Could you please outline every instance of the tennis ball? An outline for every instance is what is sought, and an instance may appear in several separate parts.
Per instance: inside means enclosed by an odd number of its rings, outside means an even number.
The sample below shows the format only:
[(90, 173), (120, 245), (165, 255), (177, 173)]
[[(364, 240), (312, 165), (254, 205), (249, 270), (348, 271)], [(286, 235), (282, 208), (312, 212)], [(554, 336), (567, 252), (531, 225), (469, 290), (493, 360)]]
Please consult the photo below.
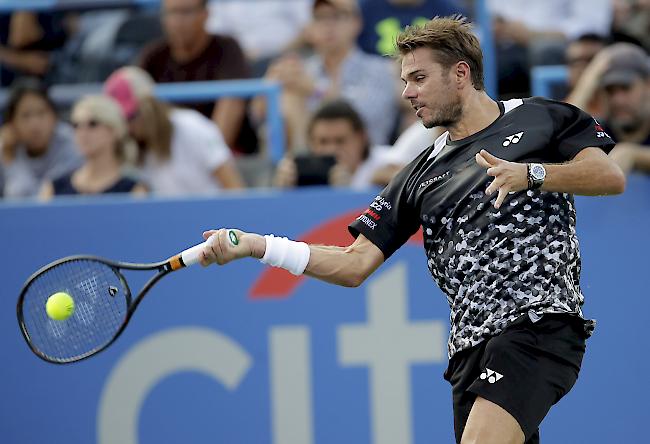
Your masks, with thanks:
[(59, 321), (63, 321), (69, 318), (74, 311), (75, 306), (73, 298), (68, 293), (62, 292), (57, 292), (49, 297), (46, 303), (46, 312), (50, 318)]

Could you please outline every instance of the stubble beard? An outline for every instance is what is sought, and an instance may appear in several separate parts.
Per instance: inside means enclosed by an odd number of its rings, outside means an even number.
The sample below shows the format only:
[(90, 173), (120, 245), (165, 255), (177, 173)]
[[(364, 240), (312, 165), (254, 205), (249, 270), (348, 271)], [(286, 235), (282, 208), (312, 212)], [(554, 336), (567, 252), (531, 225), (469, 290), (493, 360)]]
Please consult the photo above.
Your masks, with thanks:
[(459, 97), (455, 95), (455, 97), (439, 108), (435, 116), (427, 120), (422, 120), (423, 125), (427, 128), (441, 127), (448, 128), (452, 127), (460, 121), (463, 113), (463, 105)]

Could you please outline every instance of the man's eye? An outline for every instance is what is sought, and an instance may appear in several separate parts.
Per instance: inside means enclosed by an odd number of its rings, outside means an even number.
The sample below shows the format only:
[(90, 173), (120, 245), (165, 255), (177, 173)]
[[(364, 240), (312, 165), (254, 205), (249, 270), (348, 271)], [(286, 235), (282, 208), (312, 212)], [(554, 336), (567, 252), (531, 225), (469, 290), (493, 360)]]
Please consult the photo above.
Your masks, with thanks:
[(418, 82), (422, 82), (420, 81), (424, 80), (425, 76), (421, 75), (419, 76), (418, 76), (414, 79)]

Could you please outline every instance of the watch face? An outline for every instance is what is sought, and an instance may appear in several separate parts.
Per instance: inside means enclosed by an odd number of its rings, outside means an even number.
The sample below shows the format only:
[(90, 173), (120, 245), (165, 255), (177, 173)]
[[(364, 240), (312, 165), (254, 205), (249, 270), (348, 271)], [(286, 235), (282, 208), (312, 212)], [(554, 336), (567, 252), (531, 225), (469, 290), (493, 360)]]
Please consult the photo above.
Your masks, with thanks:
[(531, 174), (535, 180), (541, 180), (545, 178), (545, 173), (546, 173), (544, 168), (542, 165), (536, 164), (538, 165), (533, 165), (531, 169)]

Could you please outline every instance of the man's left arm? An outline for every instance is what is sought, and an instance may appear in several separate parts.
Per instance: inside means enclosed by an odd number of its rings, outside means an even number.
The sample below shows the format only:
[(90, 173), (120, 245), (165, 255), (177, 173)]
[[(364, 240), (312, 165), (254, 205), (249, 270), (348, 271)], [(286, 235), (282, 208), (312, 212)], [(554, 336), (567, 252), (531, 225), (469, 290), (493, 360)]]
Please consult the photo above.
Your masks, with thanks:
[[(546, 191), (595, 196), (619, 194), (625, 190), (625, 176), (619, 166), (600, 148), (592, 147), (587, 147), (578, 152), (573, 159), (562, 164), (544, 164), (546, 175), (541, 189)], [(515, 192), (529, 189), (527, 164), (507, 161), (496, 157), (484, 150), (476, 155), (476, 160), (479, 165), (487, 169), (487, 174), (495, 178), (485, 191), (489, 195), (499, 192), (494, 206), (498, 209), (509, 192)]]

